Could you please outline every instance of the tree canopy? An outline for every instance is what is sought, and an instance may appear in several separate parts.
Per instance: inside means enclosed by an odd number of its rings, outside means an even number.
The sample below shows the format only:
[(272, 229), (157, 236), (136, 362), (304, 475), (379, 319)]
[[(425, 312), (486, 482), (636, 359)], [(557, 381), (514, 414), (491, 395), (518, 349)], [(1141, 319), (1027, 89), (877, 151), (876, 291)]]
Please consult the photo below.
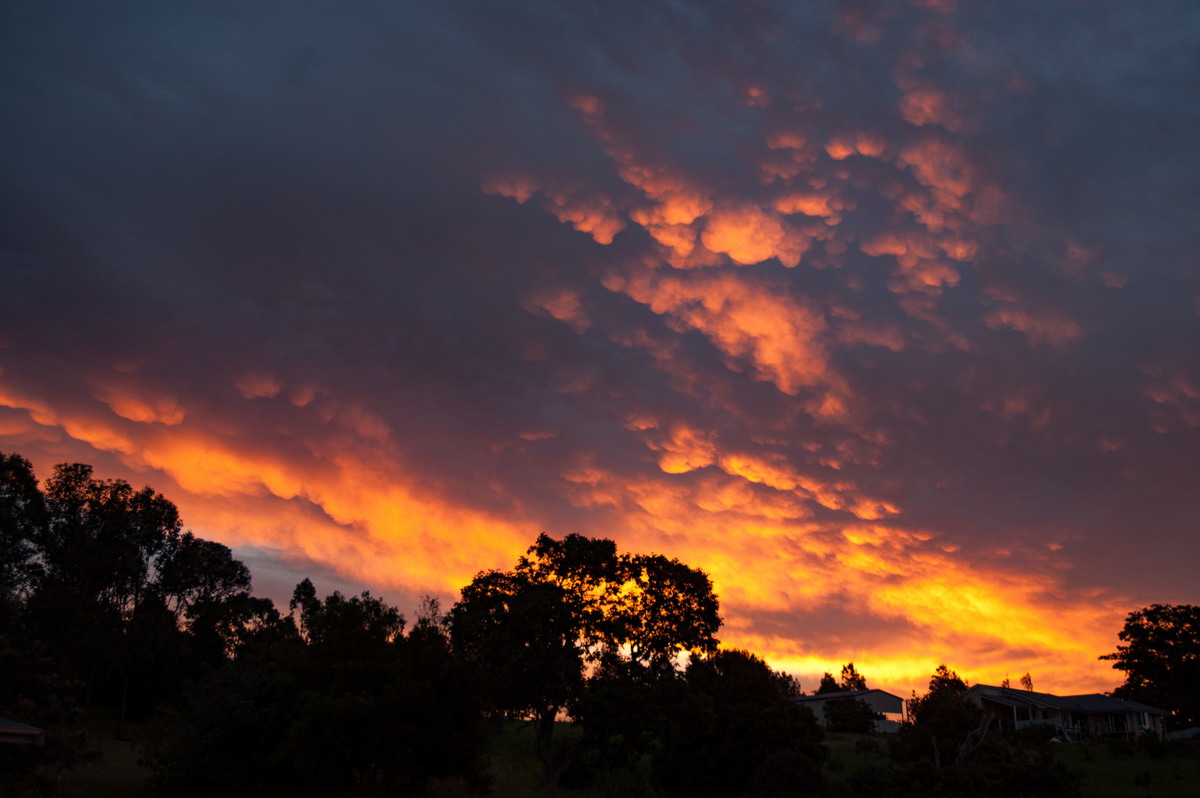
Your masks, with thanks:
[(654, 674), (674, 674), (678, 654), (715, 652), (720, 621), (719, 607), (707, 574), (661, 555), (619, 554), (614, 541), (571, 534), (560, 540), (542, 533), (512, 571), (482, 571), (462, 591), (461, 599), (451, 610), (452, 637), (457, 652), (479, 666), (496, 710), (535, 721), (537, 750), (545, 769), (546, 792), (553, 794), (558, 778), (570, 761), (564, 749), (553, 744), (555, 720), (583, 700), (590, 685), (603, 673), (638, 671)]
[(1113, 668), (1125, 672), (1125, 682), (1114, 691), (1114, 696), (1137, 701), (1172, 712), (1168, 722), (1171, 728), (1184, 728), (1200, 726), (1200, 606), (1155, 604), (1130, 613), (1118, 637), (1122, 642), (1115, 652), (1099, 657), (1113, 662)]

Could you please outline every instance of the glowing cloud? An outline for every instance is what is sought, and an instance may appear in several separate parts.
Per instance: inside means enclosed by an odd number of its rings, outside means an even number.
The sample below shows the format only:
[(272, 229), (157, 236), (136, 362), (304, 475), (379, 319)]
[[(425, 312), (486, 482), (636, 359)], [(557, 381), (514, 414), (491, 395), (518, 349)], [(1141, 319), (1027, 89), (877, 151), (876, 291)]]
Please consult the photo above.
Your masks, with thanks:
[(701, 237), (702, 244), (711, 251), (726, 254), (737, 263), (748, 265), (759, 263), (773, 257), (778, 258), (785, 266), (794, 267), (798, 265), (803, 254), (809, 247), (808, 241), (781, 219), (756, 207), (747, 205), (734, 209), (719, 210), (709, 216)]

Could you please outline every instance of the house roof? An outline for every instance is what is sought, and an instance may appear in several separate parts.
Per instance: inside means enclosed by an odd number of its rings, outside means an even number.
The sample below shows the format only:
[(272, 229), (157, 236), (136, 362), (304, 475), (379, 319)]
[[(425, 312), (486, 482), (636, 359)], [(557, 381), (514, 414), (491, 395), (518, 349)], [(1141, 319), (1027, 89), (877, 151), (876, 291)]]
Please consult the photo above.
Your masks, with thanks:
[[(903, 699), (886, 691), (872, 688), (863, 690), (827, 692), (804, 696), (798, 696), (793, 699), (798, 702), (805, 703), (823, 702), (830, 700), (850, 698), (867, 700), (873, 698), (891, 699), (900, 707), (903, 703)], [(897, 712), (902, 711), (897, 708)]]
[(866, 690), (843, 691), (833, 691), (800, 696), (794, 699), (801, 702), (810, 701), (827, 700), (839, 698), (852, 698), (865, 696), (874, 693), (882, 693), (888, 695), (892, 695), (881, 690), (875, 689), (864, 689)]
[(1106, 712), (1148, 712), (1152, 714), (1167, 715), (1166, 711), (1136, 702), (1116, 698), (1098, 693), (1067, 696), (1060, 696), (1032, 691), (986, 685), (974, 685), (966, 691), (977, 694), (991, 701), (1010, 706), (1038, 706), (1071, 712), (1095, 713)]
[(21, 743), (40, 745), (44, 739), (44, 730), (34, 726), (5, 718), (0, 717), (0, 742)]

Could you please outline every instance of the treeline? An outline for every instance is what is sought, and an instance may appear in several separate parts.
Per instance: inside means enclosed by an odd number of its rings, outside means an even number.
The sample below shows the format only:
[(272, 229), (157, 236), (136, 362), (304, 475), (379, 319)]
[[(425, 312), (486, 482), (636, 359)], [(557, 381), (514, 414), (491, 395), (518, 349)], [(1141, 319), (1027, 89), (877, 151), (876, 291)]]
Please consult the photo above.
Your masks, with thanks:
[[(379, 796), (488, 794), (488, 741), (517, 719), (530, 723), (545, 796), (565, 785), (621, 795), (818, 796), (830, 794), (823, 767), (829, 755), (813, 713), (795, 701), (801, 686), (750, 652), (718, 648), (719, 604), (706, 573), (664, 556), (619, 552), (613, 540), (541, 535), (511, 570), (480, 572), (448, 611), (428, 598), (412, 621), (371, 594), (320, 596), (307, 578), (298, 585), (286, 609), (251, 593), (251, 573), (225, 546), (184, 532), (175, 505), (148, 487), (137, 491), (124, 481), (96, 479), (89, 465), (62, 465), (40, 486), (27, 460), (0, 452), (0, 715), (51, 730), (45, 749), (0, 746), (0, 775), (12, 787), (52, 794), (55, 776), (85, 753), (85, 743), (54, 731), (82, 713), (104, 714), (118, 737), (132, 720), (155, 729), (144, 745), (154, 794), (185, 797), (217, 794)], [(979, 710), (960, 699), (967, 684), (943, 666), (910, 706), (910, 718), (890, 745), (892, 758), (853, 775), (853, 790), (860, 795), (1016, 795), (1071, 795), (1078, 781), (1052, 759), (1045, 736), (990, 734)], [(846, 699), (827, 702), (826, 724), (835, 730), (868, 731), (877, 717), (864, 702)], [(848, 662), (838, 680), (826, 673), (816, 692), (865, 690), (867, 680)]]
[[(546, 795), (562, 784), (580, 785), (632, 779), (662, 794), (767, 794), (781, 777), (807, 794), (821, 794), (824, 750), (813, 715), (790, 700), (799, 686), (749, 652), (718, 650), (716, 637), (721, 621), (710, 581), (703, 572), (662, 556), (619, 553), (612, 540), (541, 536), (512, 570), (479, 573), (448, 612), (428, 599), (411, 624), (398, 609), (369, 594), (320, 596), (309, 579), (298, 584), (286, 609), (251, 593), (251, 574), (227, 547), (184, 531), (175, 505), (154, 490), (97, 478), (86, 464), (59, 465), (41, 486), (24, 457), (0, 455), (0, 715), (50, 730), (45, 748), (0, 746), (0, 772), (10, 788), (52, 792), (56, 775), (84, 755), (85, 743), (54, 732), (84, 712), (113, 718), (111, 733), (120, 737), (132, 721), (154, 724), (144, 750), (155, 794), (178, 796), (223, 794), (364, 796), (487, 793), (490, 779), (485, 754), (488, 738), (512, 718), (531, 721)], [(555, 731), (570, 717), (571, 735)]]

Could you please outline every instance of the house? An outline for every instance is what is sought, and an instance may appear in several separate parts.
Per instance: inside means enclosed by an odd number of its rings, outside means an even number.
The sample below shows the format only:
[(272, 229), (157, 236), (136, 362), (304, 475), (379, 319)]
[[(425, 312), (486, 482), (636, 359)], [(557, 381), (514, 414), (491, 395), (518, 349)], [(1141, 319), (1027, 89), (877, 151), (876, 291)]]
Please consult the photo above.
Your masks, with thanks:
[(40, 746), (44, 744), (45, 733), (42, 729), (22, 723), (4, 718), (0, 718), (0, 744), (9, 743), (15, 744)]
[(1053, 726), (1059, 739), (1070, 742), (1099, 737), (1119, 737), (1134, 738), (1147, 733), (1160, 735), (1164, 734), (1164, 720), (1168, 712), (1136, 702), (1119, 699), (1101, 694), (1062, 696), (1025, 690), (979, 684), (971, 687), (963, 694), (964, 699), (976, 704), (998, 721), (1001, 728), (1017, 729), (1036, 724)]
[(814, 714), (818, 723), (822, 728), (826, 727), (825, 705), (831, 700), (848, 698), (862, 701), (883, 717), (876, 721), (875, 730), (879, 732), (896, 732), (903, 718), (904, 704), (903, 699), (885, 691), (877, 689), (830, 692), (798, 697), (793, 699), (803, 706), (807, 706)]

